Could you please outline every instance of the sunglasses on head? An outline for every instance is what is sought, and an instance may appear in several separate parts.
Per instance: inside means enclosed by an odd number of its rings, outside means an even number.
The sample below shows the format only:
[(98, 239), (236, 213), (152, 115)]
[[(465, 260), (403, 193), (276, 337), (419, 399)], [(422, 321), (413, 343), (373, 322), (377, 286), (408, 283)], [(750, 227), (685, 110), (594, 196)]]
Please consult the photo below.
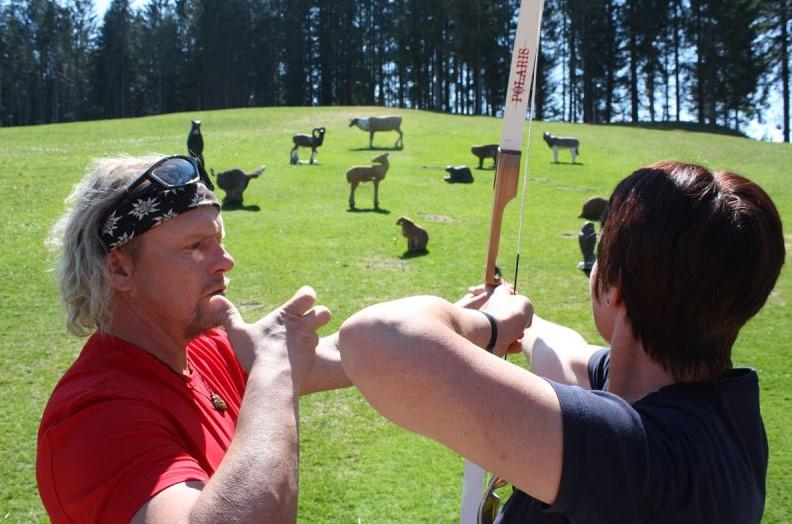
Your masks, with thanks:
[(124, 193), (125, 197), (139, 197), (157, 187), (164, 189), (175, 189), (199, 182), (204, 184), (208, 189), (213, 190), (214, 186), (199, 161), (192, 157), (180, 155), (166, 157), (158, 161), (150, 167), (141, 175), (127, 186)]
[(99, 232), (104, 254), (125, 244), (135, 237), (173, 217), (200, 205), (208, 204), (219, 205), (211, 192), (213, 185), (198, 161), (192, 157), (177, 155), (163, 158), (152, 165), (145, 172), (129, 183), (105, 213), (99, 225)]

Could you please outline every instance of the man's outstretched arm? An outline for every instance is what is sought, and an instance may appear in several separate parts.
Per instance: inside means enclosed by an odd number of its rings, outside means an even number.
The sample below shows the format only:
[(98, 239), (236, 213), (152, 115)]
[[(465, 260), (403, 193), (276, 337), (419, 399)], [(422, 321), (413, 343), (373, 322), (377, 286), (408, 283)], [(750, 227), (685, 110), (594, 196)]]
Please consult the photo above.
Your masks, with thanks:
[(306, 377), (313, 367), (318, 339), (315, 331), (329, 320), (331, 314), (322, 306), (314, 307), (315, 297), (311, 288), (302, 288), (282, 307), (253, 324), (246, 324), (233, 305), (222, 297), (213, 297), (229, 339), (241, 365), (248, 371), (248, 379), (233, 441), (218, 469), (207, 483), (183, 482), (167, 488), (148, 501), (135, 515), (132, 524), (187, 523), (216, 523), (220, 522), (289, 524), (296, 521), (297, 507), (299, 440), (299, 397)]
[(459, 307), (434, 297), (413, 297), (370, 307), (353, 316), (342, 325), (340, 335), (342, 360), (348, 376), (372, 405), (383, 415), (405, 428), (436, 440), (544, 502), (553, 503), (558, 490), (562, 463), (562, 424), (559, 401), (553, 389), (545, 380), (498, 357), (516, 344), (531, 317), (531, 304), (523, 296), (511, 295), (505, 290), (496, 292), (482, 308), (496, 319), (498, 338), (493, 355), (484, 349), (491, 337), (490, 321), (479, 311)]

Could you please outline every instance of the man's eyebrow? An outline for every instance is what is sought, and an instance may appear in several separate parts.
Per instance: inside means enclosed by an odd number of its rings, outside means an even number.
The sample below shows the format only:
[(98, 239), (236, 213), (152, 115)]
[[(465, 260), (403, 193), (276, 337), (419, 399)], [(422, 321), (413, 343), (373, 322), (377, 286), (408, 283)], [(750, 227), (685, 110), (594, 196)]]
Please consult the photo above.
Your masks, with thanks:
[(182, 237), (183, 242), (190, 243), (203, 239), (207, 235), (204, 233), (197, 232), (193, 231), (195, 232), (190, 232), (186, 234)]
[[(182, 238), (186, 241), (195, 241), (210, 237), (216, 237), (218, 233), (218, 229), (216, 226), (210, 227), (212, 228), (205, 227), (189, 230), (191, 231), (186, 232)], [(225, 236), (224, 228), (221, 227), (220, 229), (222, 237), (221, 238)]]

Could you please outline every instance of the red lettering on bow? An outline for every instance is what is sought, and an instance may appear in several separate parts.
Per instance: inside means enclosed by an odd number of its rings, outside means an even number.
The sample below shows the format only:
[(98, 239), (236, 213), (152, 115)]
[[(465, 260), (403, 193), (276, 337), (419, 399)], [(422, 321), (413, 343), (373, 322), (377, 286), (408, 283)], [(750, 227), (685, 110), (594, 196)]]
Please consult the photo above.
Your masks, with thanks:
[(516, 67), (515, 71), (516, 75), (511, 88), (511, 102), (516, 103), (520, 103), (523, 101), (522, 96), (526, 90), (526, 86), (525, 85), (528, 74), (530, 51), (528, 48), (519, 48), (517, 56)]

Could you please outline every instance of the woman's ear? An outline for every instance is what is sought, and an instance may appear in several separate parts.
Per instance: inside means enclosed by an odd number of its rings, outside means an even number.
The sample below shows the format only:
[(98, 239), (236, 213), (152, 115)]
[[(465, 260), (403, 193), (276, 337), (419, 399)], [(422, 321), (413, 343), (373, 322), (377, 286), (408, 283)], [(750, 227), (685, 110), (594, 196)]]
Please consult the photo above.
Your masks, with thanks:
[(134, 270), (134, 266), (132, 258), (129, 253), (122, 249), (118, 249), (112, 251), (105, 256), (105, 264), (110, 275), (111, 284), (114, 290), (119, 291), (129, 291), (131, 288), (131, 280)]
[(605, 296), (605, 301), (607, 305), (618, 306), (622, 304), (622, 299), (620, 289), (618, 286), (610, 286), (607, 290)]

